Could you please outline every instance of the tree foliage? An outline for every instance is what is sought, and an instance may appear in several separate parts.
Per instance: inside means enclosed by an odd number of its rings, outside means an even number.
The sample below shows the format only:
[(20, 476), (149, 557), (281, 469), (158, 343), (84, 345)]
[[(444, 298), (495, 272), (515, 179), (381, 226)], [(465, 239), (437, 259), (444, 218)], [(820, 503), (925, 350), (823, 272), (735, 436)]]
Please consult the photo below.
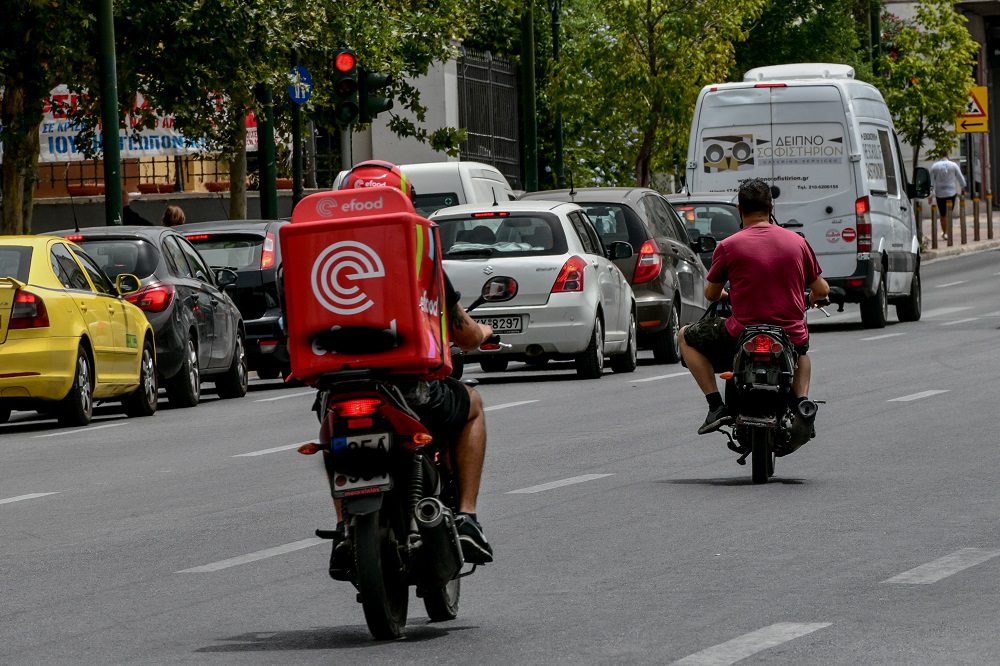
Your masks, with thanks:
[(912, 168), (915, 172), (923, 145), (932, 141), (938, 150), (946, 150), (954, 144), (956, 137), (954, 126), (955, 118), (964, 108), (970, 90), (975, 84), (972, 74), (978, 46), (965, 27), (966, 18), (955, 10), (955, 0), (921, 0), (916, 7), (916, 19), (912, 22), (905, 22), (892, 15), (885, 15), (882, 23), (889, 29), (884, 38), (884, 54), (881, 65), (884, 78), (880, 86), (893, 117), (897, 133), (914, 148)]
[(568, 171), (573, 171), (578, 183), (649, 185), (653, 173), (676, 172), (686, 157), (691, 115), (699, 90), (705, 84), (725, 80), (734, 59), (734, 44), (745, 37), (744, 25), (760, 14), (765, 0), (579, 0), (567, 11), (565, 50), (549, 91), (554, 104), (563, 111), (566, 124)]

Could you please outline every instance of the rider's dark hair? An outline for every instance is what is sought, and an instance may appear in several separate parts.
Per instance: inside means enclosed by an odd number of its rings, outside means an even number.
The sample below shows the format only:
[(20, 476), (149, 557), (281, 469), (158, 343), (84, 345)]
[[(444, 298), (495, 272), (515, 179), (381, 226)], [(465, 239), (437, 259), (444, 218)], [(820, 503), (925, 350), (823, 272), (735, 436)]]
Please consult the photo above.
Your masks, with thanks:
[(742, 213), (770, 212), (772, 205), (772, 193), (770, 188), (762, 179), (751, 179), (744, 182), (740, 187), (738, 194), (738, 202)]

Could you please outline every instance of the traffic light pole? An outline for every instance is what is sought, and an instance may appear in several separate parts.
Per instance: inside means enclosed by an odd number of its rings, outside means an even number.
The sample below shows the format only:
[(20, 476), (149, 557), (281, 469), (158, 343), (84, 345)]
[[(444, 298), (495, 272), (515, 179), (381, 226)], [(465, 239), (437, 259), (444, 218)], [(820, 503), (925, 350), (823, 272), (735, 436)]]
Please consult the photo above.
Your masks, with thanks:
[[(303, 156), (302, 133), (302, 104), (292, 103), (292, 169), (293, 189), (292, 204), (293, 208), (304, 197), (303, 182)], [(292, 55), (292, 68), (298, 66), (297, 54), (293, 48)]]
[(535, 57), (533, 3), (529, 2), (526, 10), (522, 18), (522, 67), (523, 89), (522, 96), (524, 124), (524, 155), (525, 177), (524, 187), (527, 192), (538, 191), (538, 153), (535, 75)]
[[(554, 153), (556, 180), (556, 187), (560, 189), (565, 188), (566, 184), (564, 158), (563, 113), (558, 109), (555, 114), (555, 140)], [(561, 0), (551, 0), (551, 21), (553, 61), (558, 67), (561, 47), (560, 31)]]
[(268, 86), (261, 84), (258, 88), (257, 94), (264, 116), (258, 120), (258, 173), (261, 219), (277, 219), (276, 161), (274, 137), (274, 114), (272, 94)]
[(350, 125), (340, 125), (340, 147), (342, 170), (348, 171), (353, 167), (352, 150), (352, 129)]
[(105, 213), (106, 225), (122, 225), (122, 190), (120, 152), (115, 37), (112, 0), (100, 0), (98, 11), (101, 112), (102, 118), (103, 162), (105, 193)]

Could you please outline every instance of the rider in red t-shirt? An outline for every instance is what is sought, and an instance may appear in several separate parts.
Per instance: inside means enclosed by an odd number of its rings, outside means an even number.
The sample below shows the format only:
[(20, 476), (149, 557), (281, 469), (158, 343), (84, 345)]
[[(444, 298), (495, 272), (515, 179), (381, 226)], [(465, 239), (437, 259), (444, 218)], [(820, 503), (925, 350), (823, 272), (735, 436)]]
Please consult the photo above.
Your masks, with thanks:
[(738, 337), (748, 324), (769, 324), (783, 326), (799, 356), (792, 387), (798, 401), (808, 395), (812, 366), (807, 355), (809, 338), (804, 316), (806, 287), (810, 290), (809, 306), (829, 295), (829, 286), (820, 275), (821, 271), (813, 251), (803, 237), (772, 223), (772, 200), (770, 188), (762, 180), (752, 179), (741, 185), (738, 196), (743, 229), (719, 243), (714, 253), (705, 293), (707, 299), (713, 302), (729, 296), (723, 286), (729, 281), (733, 315), (727, 318), (709, 317), (681, 329), (680, 342), (683, 359), (709, 402), (709, 413), (698, 434), (711, 432), (732, 421), (716, 384), (715, 368), (728, 368), (736, 352)]

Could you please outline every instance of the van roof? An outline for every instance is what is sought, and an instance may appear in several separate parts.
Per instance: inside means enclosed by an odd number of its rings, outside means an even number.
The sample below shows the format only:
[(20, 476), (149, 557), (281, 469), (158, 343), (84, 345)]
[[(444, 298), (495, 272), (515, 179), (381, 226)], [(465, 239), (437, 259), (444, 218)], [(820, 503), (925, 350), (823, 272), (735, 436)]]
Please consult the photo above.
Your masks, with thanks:
[(506, 182), (501, 172), (495, 167), (483, 163), (467, 161), (449, 161), (440, 162), (405, 164), (398, 165), (401, 170), (409, 177), (424, 175), (457, 174), (464, 171), (472, 177), (486, 178)]
[(791, 64), (759, 67), (747, 71), (744, 75), (743, 82), (754, 82), (784, 80), (822, 79), (855, 79), (855, 70), (849, 65), (821, 63), (797, 63)]

